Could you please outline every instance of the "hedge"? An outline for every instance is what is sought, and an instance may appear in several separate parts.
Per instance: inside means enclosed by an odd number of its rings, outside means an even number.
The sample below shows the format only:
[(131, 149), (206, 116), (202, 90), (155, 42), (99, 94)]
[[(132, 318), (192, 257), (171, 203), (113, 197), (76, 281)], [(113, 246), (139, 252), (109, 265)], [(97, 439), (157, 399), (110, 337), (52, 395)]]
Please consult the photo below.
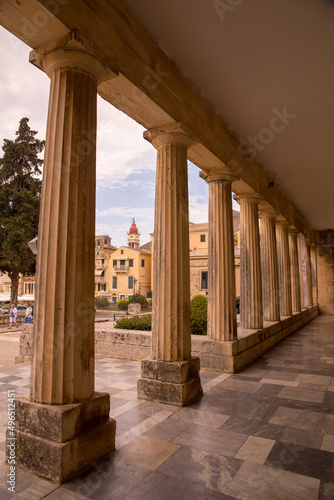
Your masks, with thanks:
[(151, 315), (145, 315), (140, 317), (136, 316), (127, 318), (123, 318), (117, 321), (115, 325), (115, 328), (122, 329), (139, 330), (144, 331), (151, 331)]
[(190, 306), (191, 324), (191, 333), (194, 335), (207, 335), (207, 300), (206, 296), (201, 295), (197, 295), (192, 298)]

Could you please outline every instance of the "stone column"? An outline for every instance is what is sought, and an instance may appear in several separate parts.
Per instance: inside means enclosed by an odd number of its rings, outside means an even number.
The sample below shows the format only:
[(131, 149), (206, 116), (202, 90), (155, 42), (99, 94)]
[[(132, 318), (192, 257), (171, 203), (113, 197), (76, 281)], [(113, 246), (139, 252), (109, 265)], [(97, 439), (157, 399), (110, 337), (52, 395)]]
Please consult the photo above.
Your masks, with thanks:
[(291, 271), (290, 264), (289, 245), (288, 234), (289, 222), (282, 218), (278, 218), (276, 221), (276, 232), (277, 248), (278, 260), (279, 280), (280, 302), (280, 310), (282, 316), (292, 316), (292, 304), (291, 281)]
[(306, 265), (307, 287), (307, 302), (306, 306), (310, 308), (313, 304), (313, 293), (312, 276), (311, 261), (310, 240), (306, 239), (305, 242), (305, 249)]
[(292, 312), (301, 312), (301, 294), (300, 285), (299, 266), (298, 247), (297, 240), (299, 232), (294, 228), (289, 228), (289, 250), (290, 254), (291, 276), (291, 282), (292, 304)]
[(312, 284), (313, 286), (312, 291), (313, 305), (317, 305), (318, 303), (318, 282), (317, 261), (317, 248), (315, 244), (311, 244), (310, 250), (311, 256), (311, 264), (312, 280)]
[(301, 304), (301, 309), (305, 309), (306, 307), (304, 288), (304, 278), (303, 261), (303, 257), (304, 253), (303, 248), (303, 244), (302, 240), (303, 236), (300, 232), (297, 238), (298, 251), (299, 263), (300, 288)]
[(30, 398), (21, 398), (17, 405), (17, 462), (34, 473), (60, 483), (77, 474), (79, 470), (114, 449), (116, 421), (109, 419), (109, 393), (94, 393), (94, 253), (95, 231), (96, 120), (97, 83), (109, 72), (71, 36), (70, 44), (60, 49), (52, 47), (43, 54), (34, 51), (33, 56), (40, 60), (42, 68), (51, 79), (39, 230), (38, 245), (32, 365)]
[(236, 311), (235, 268), (233, 226), (232, 197), (231, 183), (236, 177), (223, 173), (208, 175), (205, 179), (209, 185), (209, 225), (208, 258), (208, 340), (223, 341), (237, 340)]
[(236, 178), (227, 172), (207, 175), (201, 172), (201, 177), (205, 179), (209, 186), (209, 227), (208, 250), (208, 318), (207, 339), (201, 345), (201, 363), (203, 367), (222, 370), (230, 370), (232, 360), (228, 353), (229, 346), (223, 345), (230, 341), (237, 341), (236, 302), (234, 242), (232, 202), (232, 195), (231, 184)]
[(262, 280), (263, 302), (263, 312), (265, 321), (276, 322), (280, 320), (279, 287), (277, 256), (277, 250), (275, 228), (275, 218), (278, 214), (271, 208), (260, 210), (259, 214), (260, 220), (260, 242), (261, 264)]
[(156, 192), (155, 205), (153, 274), (152, 345), (152, 359), (142, 360), (142, 377), (138, 382), (138, 398), (146, 399), (180, 405), (187, 405), (202, 394), (202, 390), (199, 375), (199, 358), (191, 358), (190, 299), (189, 223), (188, 204), (187, 149), (193, 142), (180, 123), (146, 131), (144, 137), (151, 141), (157, 152)]
[(240, 206), (240, 235), (241, 239), (240, 244), (240, 281), (241, 294), (240, 297), (240, 327), (246, 329), (259, 329), (263, 328), (262, 282), (261, 277), (260, 247), (259, 242), (259, 232), (258, 205), (261, 199), (255, 194), (240, 194), (236, 198)]

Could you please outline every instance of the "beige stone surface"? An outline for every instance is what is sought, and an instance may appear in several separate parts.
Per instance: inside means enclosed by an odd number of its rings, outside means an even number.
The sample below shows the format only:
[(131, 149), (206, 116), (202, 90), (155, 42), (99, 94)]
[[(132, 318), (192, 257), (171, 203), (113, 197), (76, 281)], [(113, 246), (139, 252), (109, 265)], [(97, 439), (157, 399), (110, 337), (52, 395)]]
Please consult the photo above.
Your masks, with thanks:
[(292, 316), (292, 303), (291, 280), (291, 270), (289, 248), (288, 232), (289, 224), (286, 220), (276, 220), (276, 230), (277, 250), (278, 260), (279, 282), (280, 308), (280, 312), (281, 316)]
[(270, 452), (276, 441), (275, 440), (262, 438), (261, 437), (249, 436), (247, 439), (235, 455), (235, 458), (247, 461), (248, 462), (254, 462), (260, 464), (264, 464)]

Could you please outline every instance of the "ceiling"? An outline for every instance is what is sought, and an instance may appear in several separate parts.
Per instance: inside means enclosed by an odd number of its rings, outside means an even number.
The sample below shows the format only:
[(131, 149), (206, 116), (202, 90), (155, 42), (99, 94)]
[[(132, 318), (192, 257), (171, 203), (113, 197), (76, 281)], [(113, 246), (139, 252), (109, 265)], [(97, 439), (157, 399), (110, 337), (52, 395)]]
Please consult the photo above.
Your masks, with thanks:
[(334, 1), (327, 0), (123, 0), (167, 55), (195, 85), (203, 96), (209, 101), (240, 138), (248, 142), (257, 159), (313, 226), (317, 230), (334, 229)]

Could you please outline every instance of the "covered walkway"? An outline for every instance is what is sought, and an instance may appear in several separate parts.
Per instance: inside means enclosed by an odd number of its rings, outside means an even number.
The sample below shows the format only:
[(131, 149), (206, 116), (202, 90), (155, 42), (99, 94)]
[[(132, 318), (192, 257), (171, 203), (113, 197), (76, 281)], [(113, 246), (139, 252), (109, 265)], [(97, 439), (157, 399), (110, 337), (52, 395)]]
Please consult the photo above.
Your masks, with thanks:
[(5, 431), (7, 424), (7, 390), (15, 390), (17, 398), (28, 393), (30, 365), (22, 366), (0, 374), (1, 444), (1, 499), (16, 498), (70, 500), (90, 499), (127, 500), (222, 499), (263, 500), (328, 500), (334, 498), (334, 317), (321, 315), (283, 341), (239, 374), (231, 374), (208, 370), (201, 372), (204, 396), (190, 407), (180, 407), (138, 400), (136, 386), (140, 373), (140, 362), (100, 357), (96, 359), (96, 389), (111, 394), (111, 416), (117, 421), (116, 450), (105, 459), (92, 464), (91, 468), (75, 480), (59, 487), (20, 469), (16, 477), (16, 495), (7, 491), (8, 465), (4, 463)]

